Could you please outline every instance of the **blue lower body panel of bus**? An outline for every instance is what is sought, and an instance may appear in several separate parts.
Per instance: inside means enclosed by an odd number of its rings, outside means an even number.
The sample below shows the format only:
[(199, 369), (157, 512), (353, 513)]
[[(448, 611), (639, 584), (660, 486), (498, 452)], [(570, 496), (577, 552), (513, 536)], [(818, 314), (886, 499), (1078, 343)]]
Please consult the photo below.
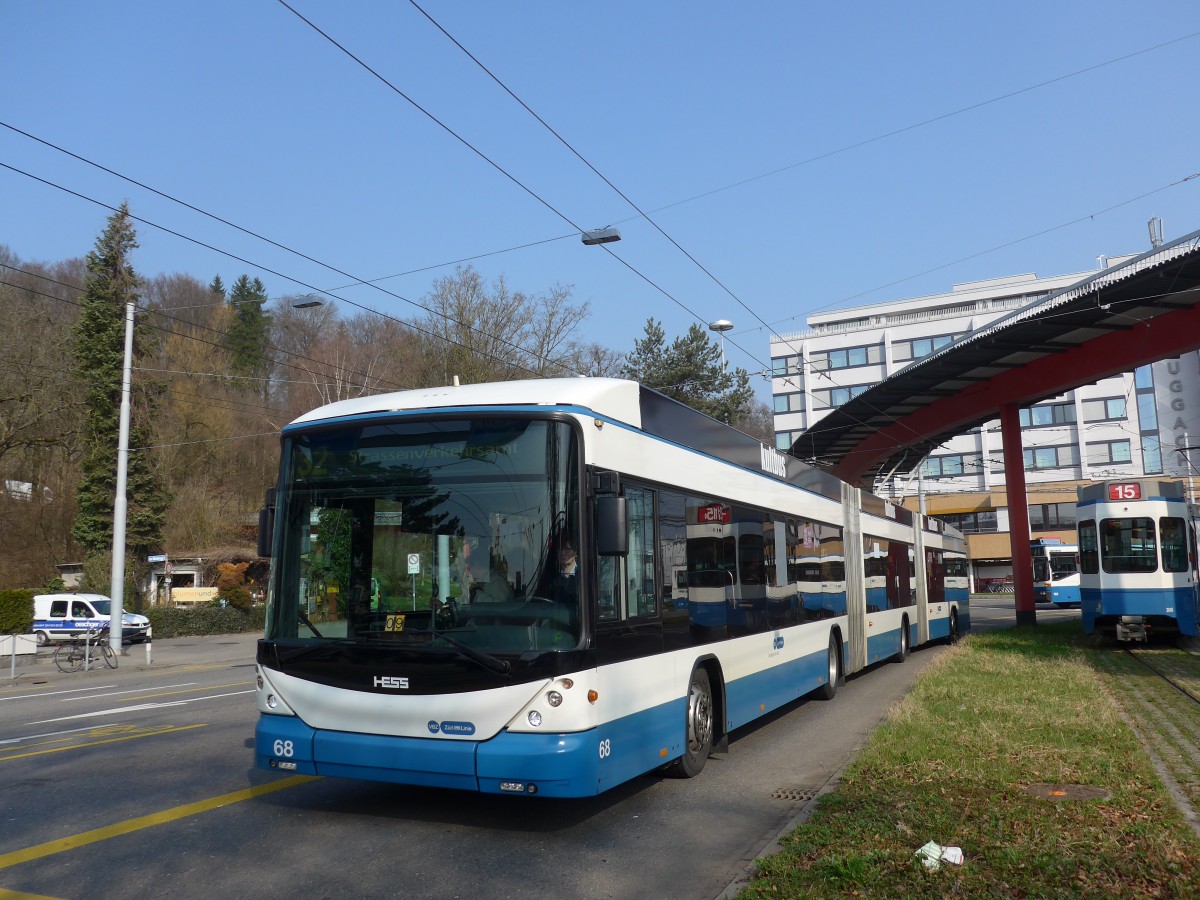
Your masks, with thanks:
[(538, 734), (503, 732), (486, 741), (457, 741), (316, 730), (296, 717), (262, 715), (256, 728), (256, 766), (269, 770), (495, 793), (514, 793), (555, 797), (590, 797), (641, 774), (681, 754), (686, 702), (682, 699), (578, 733)]

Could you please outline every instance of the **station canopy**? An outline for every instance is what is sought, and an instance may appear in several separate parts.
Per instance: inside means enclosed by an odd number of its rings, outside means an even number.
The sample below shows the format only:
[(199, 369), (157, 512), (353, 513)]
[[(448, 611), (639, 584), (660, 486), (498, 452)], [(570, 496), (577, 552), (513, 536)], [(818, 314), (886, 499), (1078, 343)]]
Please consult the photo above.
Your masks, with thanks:
[(1024, 307), (905, 367), (829, 413), (797, 438), (789, 452), (852, 483), (869, 487), (876, 478), (912, 472), (929, 452), (952, 437), (998, 417), (1002, 408), (1014, 404), (1024, 407), (1136, 367), (1200, 348), (1200, 235), (1197, 231), (1112, 267)]

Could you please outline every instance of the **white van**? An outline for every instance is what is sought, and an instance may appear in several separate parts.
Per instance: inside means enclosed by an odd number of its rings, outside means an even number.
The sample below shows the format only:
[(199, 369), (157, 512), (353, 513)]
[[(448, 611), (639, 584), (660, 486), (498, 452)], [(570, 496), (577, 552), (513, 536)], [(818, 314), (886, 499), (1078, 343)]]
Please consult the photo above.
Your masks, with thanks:
[[(54, 640), (68, 640), (81, 638), (87, 633), (109, 625), (111, 617), (111, 599), (99, 594), (76, 593), (41, 595), (34, 596), (34, 629), (39, 645), (45, 645)], [(150, 624), (145, 616), (125, 612), (122, 618), (122, 636), (124, 641), (141, 642), (146, 640)]]

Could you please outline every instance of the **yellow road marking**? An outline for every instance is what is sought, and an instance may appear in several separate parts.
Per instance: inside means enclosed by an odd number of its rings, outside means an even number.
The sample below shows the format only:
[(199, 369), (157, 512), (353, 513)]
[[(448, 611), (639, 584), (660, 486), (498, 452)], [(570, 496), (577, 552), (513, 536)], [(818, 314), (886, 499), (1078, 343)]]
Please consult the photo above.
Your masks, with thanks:
[(88, 748), (104, 744), (126, 741), (145, 737), (171, 733), (203, 727), (207, 727), (207, 723), (179, 727), (169, 726), (156, 730), (148, 730), (144, 733), (134, 734), (60, 747), (32, 751), (21, 753), (5, 754), (0, 751), (0, 762), (8, 761), (70, 750)]
[(0, 900), (57, 900), (48, 896), (16, 891), (0, 888)]
[(116, 702), (127, 702), (177, 694), (201, 692), (221, 688), (232, 686), (246, 686), (255, 684), (255, 681), (244, 681), (242, 682), (191, 688), (185, 690), (169, 691), (164, 691), (123, 698)]
[(6, 868), (74, 849), (155, 826), (164, 824), (316, 780), (318, 776), (296, 775), (266, 784), (256, 786), (116, 823), (76, 835), (47, 842), (24, 849), (0, 855), (0, 869)]

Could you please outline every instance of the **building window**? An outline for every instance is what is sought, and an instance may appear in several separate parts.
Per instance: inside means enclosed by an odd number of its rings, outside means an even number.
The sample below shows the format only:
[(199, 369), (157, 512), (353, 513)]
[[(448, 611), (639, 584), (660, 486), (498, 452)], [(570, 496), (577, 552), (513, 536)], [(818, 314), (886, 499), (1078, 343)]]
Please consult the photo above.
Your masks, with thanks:
[(1025, 470), (1034, 470), (1058, 468), (1073, 466), (1076, 462), (1075, 448), (1071, 446), (1053, 446), (1024, 449), (1023, 453)]
[(1028, 507), (1030, 526), (1031, 531), (1049, 531), (1074, 529), (1076, 522), (1076, 503), (1056, 503), (1054, 504), (1032, 504)]
[(971, 464), (972, 460), (961, 454), (953, 454), (927, 458), (921, 466), (921, 475), (930, 478), (961, 476), (967, 466)]
[(1160, 438), (1156, 435), (1143, 435), (1141, 439), (1141, 447), (1144, 473), (1149, 474), (1160, 474), (1163, 470)]
[(1139, 423), (1142, 432), (1156, 432), (1158, 427), (1155, 398), (1152, 392), (1139, 392), (1137, 396), (1137, 404)]
[(897, 361), (920, 359), (953, 343), (958, 336), (952, 334), (902, 341), (893, 342), (893, 359)]
[(1072, 423), (1076, 421), (1074, 403), (1060, 403), (1041, 405), (1019, 410), (1020, 424), (1022, 428), (1041, 427), (1051, 425)]
[(937, 515), (937, 518), (954, 527), (964, 534), (977, 533), (994, 533), (998, 532), (997, 513), (993, 510), (988, 510), (969, 513)]
[(804, 412), (804, 395), (801, 391), (785, 394), (776, 394), (773, 398), (775, 413), (800, 412)]
[(789, 451), (796, 440), (803, 431), (786, 431), (784, 432), (776, 432), (775, 439), (775, 448), (782, 451)]
[(814, 409), (838, 407), (866, 391), (871, 385), (855, 385), (857, 386), (839, 387), (828, 390), (813, 391)]
[(1127, 409), (1126, 398), (1121, 397), (1087, 400), (1083, 401), (1083, 412), (1085, 422), (1114, 421), (1127, 419)]
[(782, 357), (776, 357), (772, 359), (772, 374), (777, 377), (793, 374), (798, 374), (801, 369), (801, 358), (798, 354)]
[(881, 364), (883, 360), (883, 352), (880, 344), (830, 350), (819, 353), (814, 353), (810, 359), (810, 364), (814, 370), (839, 369)]
[(1088, 442), (1087, 447), (1087, 457), (1089, 464), (1128, 463), (1132, 461), (1130, 441), (1126, 439), (1100, 442)]

